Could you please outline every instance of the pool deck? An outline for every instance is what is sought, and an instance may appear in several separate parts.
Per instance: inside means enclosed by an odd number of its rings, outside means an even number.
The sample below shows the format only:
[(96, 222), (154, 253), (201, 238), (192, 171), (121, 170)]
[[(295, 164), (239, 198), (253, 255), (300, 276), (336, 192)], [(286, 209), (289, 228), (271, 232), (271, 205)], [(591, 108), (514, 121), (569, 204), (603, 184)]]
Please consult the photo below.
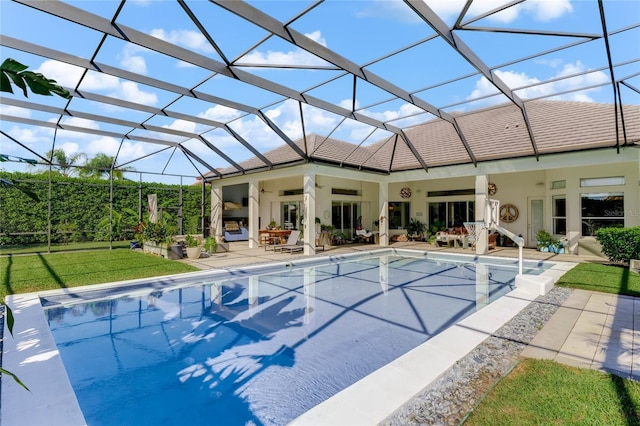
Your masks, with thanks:
[[(526, 307), (537, 295), (517, 289), (487, 307), (473, 314), (446, 331), (315, 407), (292, 422), (299, 425), (379, 424), (471, 350)], [(623, 377), (640, 380), (640, 299), (575, 290), (523, 352), (523, 356), (551, 359), (574, 366), (612, 372)], [(8, 363), (2, 366), (11, 371), (20, 371), (26, 360), (33, 374), (19, 376), (28, 383), (42, 382), (48, 376), (44, 387), (33, 390), (28, 396), (9, 379), (2, 380), (2, 409), (0, 423), (8, 425), (67, 424), (84, 424), (82, 415), (77, 413), (77, 402), (66, 377), (51, 376), (52, 370), (64, 372), (53, 342), (43, 342), (35, 331), (47, 326), (37, 295), (26, 297), (17, 296), (15, 310), (32, 318), (28, 321), (17, 321), (13, 334), (24, 338), (7, 339), (4, 351), (20, 351), (23, 357), (19, 364)], [(246, 243), (230, 244), (230, 251), (195, 260), (181, 260), (204, 271), (304, 259), (305, 255), (268, 252), (262, 247), (249, 249)], [(551, 254), (525, 249), (524, 258), (560, 262), (552, 271), (544, 271), (556, 279), (578, 262), (603, 262), (603, 258)], [(317, 256), (337, 256), (380, 249), (375, 244), (333, 246), (319, 252)], [(427, 243), (393, 243), (391, 248), (465, 254), (474, 254), (468, 249), (451, 249), (439, 248)], [(489, 257), (518, 258), (517, 249), (499, 247), (489, 252)], [(44, 402), (36, 401), (42, 395), (56, 396)], [(51, 370), (52, 362), (59, 364)]]

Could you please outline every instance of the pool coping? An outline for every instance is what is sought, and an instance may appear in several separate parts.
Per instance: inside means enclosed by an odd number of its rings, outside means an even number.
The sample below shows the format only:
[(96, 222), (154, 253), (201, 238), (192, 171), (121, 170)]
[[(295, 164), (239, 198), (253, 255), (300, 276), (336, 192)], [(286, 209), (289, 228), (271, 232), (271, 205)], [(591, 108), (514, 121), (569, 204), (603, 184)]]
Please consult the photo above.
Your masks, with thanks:
[[(388, 252), (392, 254), (407, 254), (428, 258), (430, 252), (419, 250), (386, 248), (363, 252), (229, 268), (141, 279), (8, 296), (5, 301), (12, 309), (15, 320), (12, 338), (5, 325), (2, 367), (16, 374), (29, 388), (28, 392), (6, 375), (1, 382), (1, 398), (0, 425), (31, 425), (72, 426), (86, 424), (49, 327), (41, 303), (42, 298), (65, 295), (70, 298), (87, 297), (93, 292), (140, 287), (153, 283), (158, 288), (173, 288), (211, 281), (211, 277), (221, 277), (273, 269), (306, 266), (331, 260), (343, 260)], [(290, 423), (296, 425), (325, 424), (372, 424), (381, 422), (530, 303), (538, 296), (520, 289), (516, 289), (473, 314), (411, 351), (374, 372), (308, 411)], [(544, 271), (540, 275), (553, 276), (555, 281), (576, 263), (528, 260), (530, 262), (552, 264), (551, 268)], [(432, 253), (436, 257), (467, 258), (474, 261), (484, 256)], [(514, 262), (513, 258), (490, 257), (496, 259)]]

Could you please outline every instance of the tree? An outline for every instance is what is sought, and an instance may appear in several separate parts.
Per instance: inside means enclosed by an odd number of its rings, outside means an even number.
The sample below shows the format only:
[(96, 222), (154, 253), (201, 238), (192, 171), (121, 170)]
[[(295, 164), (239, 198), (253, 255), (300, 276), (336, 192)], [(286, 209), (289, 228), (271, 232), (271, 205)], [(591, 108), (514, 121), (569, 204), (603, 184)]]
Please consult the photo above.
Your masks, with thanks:
[(11, 58), (4, 60), (0, 67), (0, 91), (5, 92), (14, 93), (11, 82), (22, 89), (24, 96), (28, 98), (27, 85), (33, 93), (48, 96), (55, 94), (66, 99), (70, 99), (71, 95), (67, 90), (56, 84), (55, 80), (46, 78), (43, 74), (26, 71), (28, 66), (22, 64)]
[(47, 152), (46, 157), (51, 159), (53, 168), (60, 172), (63, 176), (68, 177), (72, 175), (74, 171), (73, 166), (85, 159), (86, 159), (86, 155), (83, 153), (76, 153), (69, 155), (62, 149), (55, 149), (55, 150)]
[(80, 176), (83, 177), (108, 178), (113, 172), (113, 178), (116, 180), (124, 179), (124, 172), (134, 170), (130, 167), (125, 167), (116, 169), (112, 169), (112, 165), (114, 164), (114, 158), (103, 153), (98, 153), (96, 156), (86, 162), (84, 167), (80, 172)]

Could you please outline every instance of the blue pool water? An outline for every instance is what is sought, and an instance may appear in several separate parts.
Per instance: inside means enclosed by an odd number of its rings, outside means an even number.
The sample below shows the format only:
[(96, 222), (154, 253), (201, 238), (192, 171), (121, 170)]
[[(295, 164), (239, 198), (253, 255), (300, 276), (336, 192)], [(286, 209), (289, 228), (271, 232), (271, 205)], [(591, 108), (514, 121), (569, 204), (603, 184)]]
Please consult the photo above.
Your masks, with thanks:
[[(122, 294), (96, 297), (85, 296), (83, 302), (44, 300), (45, 312), (82, 410), (89, 425), (208, 425), (284, 425), (309, 409), (424, 342), (512, 289), (518, 263), (484, 264), (392, 255), (362, 257), (304, 267), (270, 267), (263, 273), (231, 273), (207, 282), (170, 289), (133, 289)], [(525, 273), (540, 273), (540, 265), (533, 264)]]

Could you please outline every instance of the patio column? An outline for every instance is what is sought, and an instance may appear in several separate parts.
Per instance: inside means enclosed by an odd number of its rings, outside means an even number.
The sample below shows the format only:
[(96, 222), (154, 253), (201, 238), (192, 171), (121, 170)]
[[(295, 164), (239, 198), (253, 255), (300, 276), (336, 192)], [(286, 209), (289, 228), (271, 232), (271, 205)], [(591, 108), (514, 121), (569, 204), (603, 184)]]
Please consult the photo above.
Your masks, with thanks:
[[(485, 219), (487, 200), (488, 179), (486, 175), (480, 175), (475, 177), (475, 222), (485, 222)], [(483, 255), (488, 253), (488, 230), (484, 227), (480, 229), (476, 228), (476, 254)]]
[(316, 203), (315, 194), (315, 189), (316, 175), (313, 173), (304, 173), (303, 182), (304, 193), (303, 197), (304, 221), (303, 227), (304, 253), (306, 255), (315, 255), (316, 253), (315, 238), (316, 240), (315, 229)]
[(379, 213), (378, 217), (379, 221), (378, 229), (379, 227), (379, 246), (389, 246), (389, 240), (388, 209), (388, 182), (379, 182)]
[(222, 235), (222, 187), (218, 184), (212, 184), (211, 195), (211, 215), (210, 232), (210, 236), (216, 237), (217, 241), (220, 242)]
[(260, 204), (259, 195), (259, 185), (257, 181), (252, 179), (248, 184), (248, 218), (249, 248), (255, 248), (259, 247), (259, 202)]

